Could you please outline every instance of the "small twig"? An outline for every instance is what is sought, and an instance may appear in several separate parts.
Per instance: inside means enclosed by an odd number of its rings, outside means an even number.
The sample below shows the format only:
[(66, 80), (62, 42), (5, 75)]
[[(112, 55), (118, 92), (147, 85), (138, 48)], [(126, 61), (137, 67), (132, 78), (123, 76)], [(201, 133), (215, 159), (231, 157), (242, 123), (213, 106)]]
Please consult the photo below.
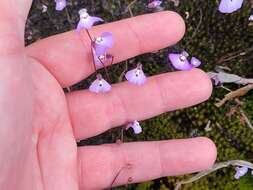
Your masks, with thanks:
[(194, 38), (198, 31), (202, 23), (203, 18), (203, 14), (202, 9), (199, 10), (200, 14), (200, 17), (199, 22), (194, 32), (193, 33), (193, 34), (190, 39), (191, 40)]
[(125, 73), (128, 69), (128, 61), (125, 61), (125, 68), (123, 72), (121, 74), (118, 80), (118, 82), (122, 82), (123, 80), (123, 76), (124, 78)]
[(231, 60), (237, 58), (237, 57), (246, 55), (248, 53), (253, 50), (253, 48), (250, 48), (246, 49), (242, 51), (238, 51), (229, 53), (226, 55), (221, 57), (217, 62), (217, 64), (221, 64), (223, 63)]
[(249, 119), (242, 109), (240, 109), (240, 112), (248, 127), (252, 130), (253, 130), (253, 127)]
[(134, 17), (132, 10), (132, 6), (137, 2), (137, 0), (133, 0), (127, 7), (127, 9), (129, 12), (131, 17)]
[(67, 19), (70, 24), (73, 29), (74, 27), (73, 22), (72, 21), (67, 7), (66, 6), (65, 10), (67, 17)]
[(237, 97), (243, 96), (248, 93), (252, 88), (253, 90), (253, 84), (248, 84), (247, 86), (240, 88), (225, 95), (225, 96), (222, 100), (215, 104), (217, 107), (221, 107), (223, 105), (228, 101)]
[(120, 137), (122, 144), (124, 141), (124, 133), (125, 127), (122, 127), (121, 130), (121, 139)]
[(231, 92), (233, 91), (228, 88), (222, 85), (220, 87), (230, 92)]
[(212, 130), (211, 125), (211, 121), (209, 119), (208, 121), (204, 129), (205, 129), (206, 132), (208, 132)]
[(66, 88), (69, 94), (71, 92), (71, 88), (70, 87), (66, 87)]
[(90, 44), (91, 49), (90, 47), (92, 55), (92, 60), (94, 68), (95, 73), (97, 74), (97, 70), (94, 58), (94, 55), (92, 47), (93, 40), (88, 30), (86, 28), (85, 30), (91, 42), (90, 41), (91, 45)]
[(100, 58), (99, 56), (97, 57), (101, 64), (102, 64), (106, 74), (107, 78), (108, 81), (111, 82), (111, 80), (109, 76), (109, 74), (107, 68), (105, 64)]
[(231, 161), (222, 162), (214, 164), (211, 168), (201, 172), (195, 175), (189, 179), (178, 182), (174, 190), (178, 190), (180, 189), (182, 185), (194, 182), (205, 176), (209, 175), (209, 174), (218, 170), (224, 168), (231, 166), (238, 166), (242, 167), (245, 166), (251, 169), (253, 169), (253, 164), (249, 162), (241, 160), (229, 160)]

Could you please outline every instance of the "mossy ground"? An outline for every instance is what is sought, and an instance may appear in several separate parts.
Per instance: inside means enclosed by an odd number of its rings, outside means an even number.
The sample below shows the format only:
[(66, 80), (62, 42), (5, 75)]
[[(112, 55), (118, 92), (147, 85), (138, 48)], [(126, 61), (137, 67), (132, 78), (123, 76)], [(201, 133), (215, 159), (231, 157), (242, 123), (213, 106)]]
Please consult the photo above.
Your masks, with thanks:
[[(181, 14), (185, 19), (187, 26), (187, 31), (183, 40), (179, 43), (170, 49), (180, 50), (185, 49), (191, 54), (199, 58), (205, 63), (201, 68), (206, 71), (213, 70), (217, 65), (230, 67), (233, 73), (246, 77), (253, 77), (253, 67), (252, 63), (253, 57), (252, 51), (249, 51), (253, 43), (253, 26), (249, 26), (248, 18), (251, 11), (250, 3), (245, 1), (243, 8), (235, 13), (227, 15), (221, 14), (217, 11), (218, 0), (197, 0), (193, 1), (181, 0), (179, 7), (175, 7), (173, 3), (168, 1), (164, 1), (163, 6), (165, 10), (174, 10)], [(187, 138), (195, 136), (206, 136), (212, 139), (216, 143), (218, 151), (218, 157), (217, 161), (224, 161), (234, 159), (244, 159), (249, 161), (253, 161), (253, 131), (249, 129), (243, 121), (239, 111), (231, 112), (231, 109), (235, 107), (236, 103), (232, 101), (220, 108), (215, 107), (214, 103), (228, 92), (221, 88), (215, 88), (212, 97), (207, 102), (191, 108), (164, 114), (158, 117), (142, 122), (144, 132), (138, 136), (132, 135), (130, 131), (125, 133), (125, 141), (131, 141), (154, 140)], [(60, 13), (54, 12), (54, 2), (46, 0), (35, 0), (26, 27), (26, 44), (29, 44), (42, 38), (69, 30), (74, 28), (78, 20), (78, 11), (80, 7), (87, 7), (92, 14), (101, 16), (108, 22), (128, 17), (130, 16), (125, 7), (131, 2), (128, 0), (91, 0), (87, 1), (75, 0), (69, 1), (68, 9)], [(182, 190), (248, 190), (253, 189), (253, 177), (249, 175), (244, 177), (240, 181), (233, 178), (234, 172), (234, 168), (227, 168), (216, 172), (194, 183), (183, 186)], [(169, 71), (170, 69), (166, 62), (167, 48), (155, 54), (142, 55), (137, 58), (130, 60), (130, 65), (138, 60), (144, 64), (145, 72), (151, 75)], [(176, 181), (190, 176), (184, 176), (182, 177), (171, 177), (158, 179), (150, 182), (128, 186), (128, 189), (134, 189), (138, 190), (147, 189), (173, 189)], [(96, 138), (83, 142), (99, 144), (105, 142), (114, 142), (119, 135), (119, 130), (115, 129)], [(244, 103), (240, 106), (248, 116), (251, 121), (253, 121), (253, 116), (252, 112), (253, 106), (252, 91), (245, 96), (239, 99)], [(119, 75), (124, 69), (124, 63), (113, 66), (110, 70), (111, 76), (116, 83)], [(145, 8), (146, 1), (140, 0), (133, 7), (133, 13), (137, 15), (148, 12)], [(219, 61), (222, 57), (234, 52), (242, 52), (245, 51), (246, 55), (240, 56), (227, 62), (222, 63)], [(89, 79), (72, 87), (73, 90), (87, 87)], [(41, 12), (41, 3), (48, 5), (48, 11), (44, 13)], [(206, 132), (205, 127), (209, 120), (211, 123), (211, 131)], [(241, 86), (235, 85), (227, 85), (227, 87), (233, 90)], [(190, 14), (186, 20), (186, 12)]]

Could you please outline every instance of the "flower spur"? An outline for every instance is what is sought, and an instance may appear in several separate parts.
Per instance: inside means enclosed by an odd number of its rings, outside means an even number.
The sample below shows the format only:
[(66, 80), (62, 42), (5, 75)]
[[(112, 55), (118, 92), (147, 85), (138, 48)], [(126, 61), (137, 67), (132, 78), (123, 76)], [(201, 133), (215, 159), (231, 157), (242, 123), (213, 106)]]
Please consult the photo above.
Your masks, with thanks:
[(111, 86), (107, 81), (103, 79), (101, 74), (98, 74), (97, 77), (98, 78), (94, 81), (92, 83), (89, 88), (89, 91), (96, 93), (105, 93), (110, 91), (111, 90)]
[(91, 16), (88, 14), (86, 9), (81, 9), (79, 12), (80, 18), (79, 22), (77, 26), (76, 31), (79, 32), (83, 29), (90, 29), (95, 23), (99, 22), (103, 22), (104, 20), (98, 17)]
[(137, 85), (141, 85), (145, 83), (146, 79), (146, 77), (142, 69), (142, 64), (139, 63), (136, 68), (129, 71), (125, 74), (125, 76), (128, 82), (129, 80), (129, 82)]

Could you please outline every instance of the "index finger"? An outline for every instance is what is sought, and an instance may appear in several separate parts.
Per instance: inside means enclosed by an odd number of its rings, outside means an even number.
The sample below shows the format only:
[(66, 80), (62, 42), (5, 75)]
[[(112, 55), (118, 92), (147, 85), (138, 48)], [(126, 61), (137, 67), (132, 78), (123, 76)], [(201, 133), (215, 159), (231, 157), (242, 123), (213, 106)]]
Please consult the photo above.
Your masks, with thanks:
[[(183, 37), (185, 29), (185, 25), (183, 20), (177, 13), (169, 11), (143, 15), (111, 23), (93, 27), (90, 32), (93, 37), (99, 35), (103, 32), (111, 32), (115, 39), (115, 43), (110, 52), (115, 58), (115, 64), (124, 60), (141, 54), (158, 50), (174, 44)], [(90, 40), (88, 36), (84, 31), (81, 40), (80, 35), (74, 31), (69, 32), (54, 36), (38, 42), (27, 47), (27, 53), (41, 62), (55, 77), (63, 87), (69, 86), (77, 82), (90, 75), (94, 70), (92, 63), (92, 57), (90, 45)]]

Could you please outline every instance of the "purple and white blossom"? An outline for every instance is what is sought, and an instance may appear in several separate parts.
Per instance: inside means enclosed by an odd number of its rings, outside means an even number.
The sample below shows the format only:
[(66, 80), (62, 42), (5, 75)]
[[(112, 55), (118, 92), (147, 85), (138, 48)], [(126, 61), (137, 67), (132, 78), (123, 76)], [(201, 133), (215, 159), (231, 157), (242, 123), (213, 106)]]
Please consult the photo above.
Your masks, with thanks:
[(138, 121), (136, 120), (133, 122), (129, 123), (126, 127), (127, 131), (130, 127), (131, 128), (133, 129), (135, 134), (140, 134), (142, 131), (142, 129)]
[(95, 51), (95, 54), (98, 56), (105, 55), (109, 49), (113, 47), (114, 41), (112, 33), (108, 32), (106, 32), (102, 33), (98, 38), (97, 36), (93, 42), (93, 47)]
[(145, 83), (146, 79), (146, 77), (142, 69), (142, 64), (138, 64), (136, 68), (131, 70), (127, 72), (125, 76), (128, 82), (129, 81), (131, 83), (138, 85), (143, 85)]
[(95, 23), (99, 22), (103, 22), (103, 19), (102, 19), (98, 17), (91, 16), (88, 14), (86, 9), (81, 9), (79, 12), (80, 18), (79, 22), (77, 26), (76, 31), (79, 32), (83, 29), (90, 29)]
[(184, 51), (180, 53), (169, 53), (168, 58), (168, 59), (171, 63), (174, 68), (178, 70), (186, 71), (187, 70), (191, 70), (193, 68), (197, 67), (201, 65), (201, 61), (195, 57), (192, 57), (191, 61), (188, 60), (189, 54), (185, 51)]
[(248, 167), (244, 166), (242, 167), (237, 167), (235, 168), (236, 172), (235, 176), (234, 174), (235, 179), (238, 179), (243, 176), (248, 172)]
[(55, 0), (56, 4), (56, 5), (55, 9), (58, 11), (62, 11), (66, 6), (67, 4), (66, 0)]
[(111, 90), (111, 86), (107, 81), (103, 79), (101, 74), (98, 74), (97, 77), (98, 78), (94, 81), (92, 83), (89, 88), (89, 91), (96, 93), (105, 93), (110, 91)]
[(243, 1), (244, 0), (221, 0), (220, 4), (219, 5), (219, 11), (222, 13), (230, 13), (234, 12), (238, 10), (242, 7)]
[(168, 55), (168, 59), (169, 59), (173, 67), (178, 70), (188, 70), (192, 69), (192, 66), (188, 60), (189, 54), (185, 51), (181, 52), (183, 53), (171, 53)]
[(162, 1), (160, 0), (152, 0), (152, 1), (148, 3), (147, 7), (151, 9), (153, 9), (159, 7), (162, 3)]
[(192, 57), (190, 63), (193, 67), (199, 67), (201, 65), (201, 61), (195, 57)]

